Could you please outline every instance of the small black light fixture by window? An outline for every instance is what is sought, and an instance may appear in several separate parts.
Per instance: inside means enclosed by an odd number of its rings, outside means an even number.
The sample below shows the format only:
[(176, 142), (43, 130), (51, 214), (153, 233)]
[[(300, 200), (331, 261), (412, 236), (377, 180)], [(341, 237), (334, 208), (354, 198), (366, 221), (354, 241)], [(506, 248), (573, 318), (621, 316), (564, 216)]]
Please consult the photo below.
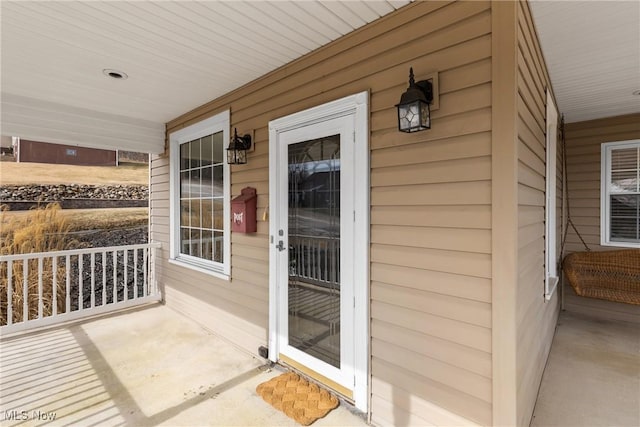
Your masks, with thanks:
[(227, 149), (227, 164), (247, 164), (247, 150), (251, 148), (251, 137), (248, 133), (241, 137), (237, 133), (237, 129), (234, 128), (234, 134)]
[(396, 106), (398, 110), (398, 130), (409, 133), (423, 130), (430, 129), (431, 125), (430, 110), (430, 104), (433, 99), (433, 94), (432, 83), (427, 80), (420, 81), (416, 83), (414, 79), (413, 69), (410, 67), (409, 86), (401, 98), (400, 102)]

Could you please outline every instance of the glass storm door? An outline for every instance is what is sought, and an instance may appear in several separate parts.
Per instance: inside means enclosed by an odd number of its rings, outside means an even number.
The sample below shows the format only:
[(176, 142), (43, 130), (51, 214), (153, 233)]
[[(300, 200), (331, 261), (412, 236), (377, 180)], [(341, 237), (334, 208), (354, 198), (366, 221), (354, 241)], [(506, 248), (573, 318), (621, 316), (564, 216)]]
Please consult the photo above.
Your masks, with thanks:
[(354, 188), (353, 163), (353, 116), (345, 116), (298, 128), (279, 134), (277, 147), (278, 235), (278, 316), (279, 358), (350, 397), (353, 387), (353, 259), (353, 212)]

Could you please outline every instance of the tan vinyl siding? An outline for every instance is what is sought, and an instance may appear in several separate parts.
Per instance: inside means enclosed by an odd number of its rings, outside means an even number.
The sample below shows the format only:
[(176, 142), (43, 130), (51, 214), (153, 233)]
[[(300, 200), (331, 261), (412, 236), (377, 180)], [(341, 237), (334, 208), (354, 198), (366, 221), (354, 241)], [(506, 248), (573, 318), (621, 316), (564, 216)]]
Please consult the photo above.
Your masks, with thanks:
[[(591, 250), (610, 250), (615, 248), (606, 246), (600, 246), (600, 195), (601, 165), (601, 143), (635, 139), (640, 139), (640, 114), (633, 114), (624, 116), (582, 122), (570, 123), (565, 125), (565, 136), (567, 147), (567, 176), (568, 194), (572, 219), (578, 230)], [(574, 230), (570, 228), (567, 237), (565, 253), (586, 250)]]
[[(559, 304), (557, 291), (550, 302), (544, 301), (545, 264), (545, 169), (546, 89), (550, 84), (530, 12), (527, 3), (518, 3), (517, 54), (517, 117), (516, 122), (518, 163), (517, 167), (518, 185), (518, 272), (516, 302), (516, 322), (517, 334), (516, 357), (517, 425), (529, 425), (539, 386), (555, 329)], [(557, 210), (558, 227), (563, 223), (560, 219), (561, 211)], [(557, 229), (557, 239), (562, 235)], [(559, 177), (562, 171), (559, 167)]]
[[(370, 90), (371, 208), (371, 321), (372, 421), (377, 425), (474, 422), (487, 425), (492, 423), (491, 364), (491, 15), (489, 2), (416, 2), (388, 16), (167, 124), (168, 133), (194, 123), (223, 110), (231, 109), (231, 126), (243, 131), (254, 129), (256, 145), (246, 165), (232, 167), (232, 196), (248, 185), (258, 189), (258, 232), (253, 235), (232, 234), (230, 283), (168, 263), (169, 227), (168, 158), (155, 156), (152, 163), (152, 236), (163, 243), (159, 272), (168, 305), (200, 321), (207, 327), (253, 353), (268, 340), (268, 222), (262, 218), (268, 203), (268, 121), (361, 91)], [(432, 112), (433, 128), (427, 132), (404, 134), (397, 132), (395, 104), (406, 87), (409, 67), (413, 65), (417, 78), (432, 71), (439, 72), (440, 108)]]
[[(612, 250), (618, 248), (600, 245), (600, 196), (601, 166), (601, 144), (607, 142), (640, 139), (640, 113), (622, 116), (567, 124), (565, 128), (567, 159), (567, 184), (571, 218), (583, 239), (591, 250)], [(640, 323), (640, 307), (581, 297), (577, 296), (571, 287), (565, 284), (564, 308), (570, 311), (579, 312), (605, 319), (613, 319)], [(568, 253), (586, 250), (573, 228), (569, 226), (564, 253)]]

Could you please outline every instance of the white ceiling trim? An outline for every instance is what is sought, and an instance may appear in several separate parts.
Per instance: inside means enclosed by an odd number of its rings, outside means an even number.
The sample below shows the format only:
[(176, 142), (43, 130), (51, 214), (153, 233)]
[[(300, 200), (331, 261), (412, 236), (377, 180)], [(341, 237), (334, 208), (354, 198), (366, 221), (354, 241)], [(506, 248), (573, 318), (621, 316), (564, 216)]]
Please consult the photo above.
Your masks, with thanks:
[(2, 92), (2, 134), (18, 136), (24, 139), (97, 148), (118, 149), (158, 154), (164, 152), (165, 124), (99, 112), (57, 103), (45, 101)]
[(576, 122), (640, 112), (640, 96), (633, 95), (633, 91), (640, 90), (640, 1), (531, 1), (532, 12), (559, 109), (565, 115), (566, 122)]
[[(11, 102), (2, 101), (2, 134), (28, 131), (46, 141), (89, 145), (99, 141), (116, 143), (130, 123), (114, 131), (118, 138), (112, 138), (93, 121), (96, 113), (104, 114), (104, 123), (114, 123), (117, 117), (138, 119), (150, 124), (148, 138), (155, 134), (155, 125), (167, 122), (184, 113), (221, 96), (409, 3), (410, 0), (294, 1), (98, 1), (36, 2), (3, 0), (0, 4), (2, 26), (1, 49), (2, 92), (14, 97)], [(52, 118), (52, 105), (56, 105), (71, 118), (77, 116), (83, 118), (62, 128), (61, 117)], [(102, 69), (116, 69), (129, 75), (127, 80), (116, 80), (104, 77)], [(138, 145), (158, 151), (164, 137), (152, 144), (144, 138)], [(80, 140), (93, 130), (100, 132), (92, 142)], [(30, 126), (25, 122), (27, 109), (31, 109)], [(121, 144), (128, 145), (135, 142), (125, 139)]]
[[(157, 2), (105, 1), (33, 2), (3, 0), (0, 4), (1, 34), (2, 133), (54, 142), (93, 146), (158, 151), (164, 147), (164, 133), (159, 131), (161, 124), (235, 89), (407, 4), (409, 0), (297, 1), (161, 1)], [(640, 97), (631, 94), (640, 88), (640, 1), (533, 1), (531, 7), (559, 108), (569, 122), (640, 112)], [(101, 71), (106, 68), (120, 70), (130, 75), (127, 80), (108, 79)]]

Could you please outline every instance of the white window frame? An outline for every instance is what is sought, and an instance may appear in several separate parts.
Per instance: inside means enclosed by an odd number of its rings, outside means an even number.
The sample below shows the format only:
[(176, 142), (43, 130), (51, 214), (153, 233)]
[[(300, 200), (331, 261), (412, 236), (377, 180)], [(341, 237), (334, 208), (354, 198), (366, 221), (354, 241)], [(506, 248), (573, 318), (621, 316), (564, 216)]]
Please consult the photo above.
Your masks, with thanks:
[(615, 241), (611, 240), (609, 224), (610, 224), (610, 195), (609, 186), (611, 174), (611, 152), (616, 149), (631, 148), (636, 148), (640, 147), (640, 139), (630, 140), (609, 142), (601, 144), (601, 201), (600, 217), (601, 221), (600, 226), (600, 238), (602, 246), (609, 246), (635, 248), (640, 248), (640, 243)]
[(556, 227), (557, 203), (557, 141), (558, 111), (550, 91), (547, 88), (546, 123), (546, 188), (545, 211), (545, 299), (550, 300), (555, 292), (559, 281), (557, 270), (557, 231)]
[(222, 153), (224, 158), (223, 167), (223, 231), (224, 235), (223, 248), (223, 263), (210, 261), (186, 255), (180, 253), (180, 241), (179, 237), (180, 219), (180, 161), (180, 144), (199, 138), (223, 131), (223, 147), (227, 147), (229, 143), (230, 125), (230, 112), (227, 110), (200, 122), (174, 132), (169, 135), (170, 151), (170, 254), (169, 262), (226, 280), (230, 280), (230, 251), (231, 247), (230, 210), (230, 167), (226, 160), (226, 153)]

